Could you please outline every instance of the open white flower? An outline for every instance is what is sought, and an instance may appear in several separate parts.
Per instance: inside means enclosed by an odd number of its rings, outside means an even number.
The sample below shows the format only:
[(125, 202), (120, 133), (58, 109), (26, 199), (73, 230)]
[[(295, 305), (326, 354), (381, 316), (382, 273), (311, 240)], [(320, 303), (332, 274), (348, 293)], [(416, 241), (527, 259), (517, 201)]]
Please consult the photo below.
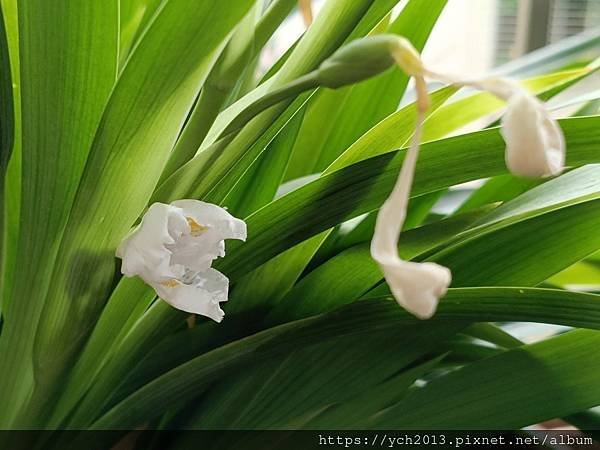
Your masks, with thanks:
[(138, 276), (155, 289), (157, 295), (177, 309), (206, 316), (218, 322), (222, 320), (224, 313), (218, 304), (227, 300), (228, 292), (228, 278), (211, 267), (213, 260), (225, 255), (224, 239), (246, 239), (246, 225), (243, 221), (234, 217), (219, 206), (195, 200), (179, 200), (170, 204), (156, 203), (150, 206), (139, 225), (123, 240), (116, 253), (122, 260), (121, 272), (128, 277)]

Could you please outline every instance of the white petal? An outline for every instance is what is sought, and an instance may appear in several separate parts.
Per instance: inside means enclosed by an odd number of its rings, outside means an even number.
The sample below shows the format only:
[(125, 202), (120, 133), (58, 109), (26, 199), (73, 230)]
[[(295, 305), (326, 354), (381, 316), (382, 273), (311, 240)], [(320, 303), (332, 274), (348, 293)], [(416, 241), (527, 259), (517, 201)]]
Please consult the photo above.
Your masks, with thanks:
[(244, 221), (234, 217), (223, 208), (216, 205), (196, 200), (185, 199), (173, 202), (172, 205), (181, 208), (186, 216), (191, 217), (200, 225), (207, 226), (219, 231), (221, 235), (221, 240), (226, 239), (237, 239), (245, 241), (247, 236), (246, 225)]
[(122, 242), (115, 254), (123, 260), (121, 270), (124, 275), (129, 276), (140, 275), (146, 282), (176, 277), (182, 273), (183, 267), (172, 267), (170, 263), (171, 252), (164, 246), (175, 243), (181, 233), (189, 226), (182, 211), (178, 208), (160, 203), (154, 203), (143, 217), (141, 222)]
[(191, 235), (182, 236), (175, 244), (166, 246), (173, 252), (171, 260), (171, 264), (178, 264), (194, 271), (202, 271), (208, 269), (211, 265), (214, 259), (225, 255), (223, 238), (219, 231), (210, 228), (198, 236), (189, 236)]
[(565, 141), (563, 133), (556, 121), (551, 118), (542, 103), (526, 91), (512, 96), (508, 103), (508, 108), (502, 119), (502, 127), (501, 132), (507, 144), (505, 160), (508, 168), (517, 175), (528, 177), (544, 177), (559, 174), (563, 169), (565, 157)]
[(371, 254), (373, 258), (380, 266), (391, 291), (398, 303), (408, 311), (421, 319), (430, 318), (435, 312), (440, 297), (444, 295), (451, 281), (451, 273), (447, 268), (433, 263), (415, 263), (401, 260), (397, 251), (399, 236), (406, 214), (412, 182), (418, 154), (423, 115), (419, 114), (412, 144), (404, 160), (399, 177), (390, 196), (382, 206), (378, 213), (375, 230), (371, 244)]
[(183, 311), (202, 315), (210, 318), (219, 323), (225, 316), (218, 303), (227, 301), (228, 293), (228, 278), (216, 270), (211, 268), (201, 273), (197, 274), (192, 284), (179, 284), (173, 287), (168, 287), (161, 284), (153, 284), (158, 296), (174, 307)]
[(551, 118), (543, 103), (515, 82), (510, 80), (494, 77), (488, 77), (477, 79), (461, 79), (460, 77), (443, 75), (429, 70), (428, 75), (442, 81), (457, 85), (470, 86), (488, 92), (509, 103), (507, 109), (503, 116), (501, 132), (506, 144), (505, 158), (508, 169), (513, 173), (520, 176), (537, 178), (556, 175), (562, 172), (564, 166), (566, 147), (563, 133), (557, 122)]
[(392, 293), (399, 304), (418, 318), (425, 319), (432, 317), (436, 310), (440, 298), (445, 294), (451, 281), (451, 273), (448, 268), (431, 262), (418, 263), (403, 261), (398, 258), (393, 264), (381, 264), (385, 277)]

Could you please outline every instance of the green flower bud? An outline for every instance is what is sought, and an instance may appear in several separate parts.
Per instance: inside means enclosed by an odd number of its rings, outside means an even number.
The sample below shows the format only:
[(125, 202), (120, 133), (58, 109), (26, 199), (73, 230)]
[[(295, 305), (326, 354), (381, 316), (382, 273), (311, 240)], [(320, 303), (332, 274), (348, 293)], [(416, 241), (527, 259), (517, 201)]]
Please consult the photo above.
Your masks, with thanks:
[(365, 80), (381, 73), (395, 64), (394, 50), (398, 48), (400, 37), (395, 35), (387, 34), (380, 34), (356, 40), (340, 48), (322, 63), (317, 70), (317, 77), (321, 86), (332, 88), (336, 88)]

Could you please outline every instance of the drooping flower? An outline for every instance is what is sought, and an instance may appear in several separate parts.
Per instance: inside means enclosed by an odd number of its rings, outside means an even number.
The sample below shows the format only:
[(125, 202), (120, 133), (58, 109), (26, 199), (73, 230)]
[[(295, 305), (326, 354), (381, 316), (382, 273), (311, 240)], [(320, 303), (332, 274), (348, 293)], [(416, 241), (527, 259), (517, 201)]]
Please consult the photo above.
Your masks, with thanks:
[(511, 172), (522, 176), (539, 177), (559, 174), (563, 169), (565, 150), (565, 141), (560, 127), (549, 115), (543, 104), (534, 96), (515, 83), (505, 79), (490, 77), (469, 80), (469, 79), (438, 74), (425, 67), (418, 53), (406, 39), (397, 36), (389, 52), (400, 69), (415, 79), (417, 95), (417, 121), (411, 145), (407, 152), (398, 178), (391, 194), (379, 210), (371, 246), (371, 255), (379, 265), (394, 297), (399, 304), (414, 315), (422, 319), (430, 318), (436, 311), (439, 300), (446, 292), (451, 280), (450, 269), (432, 262), (417, 263), (403, 260), (398, 256), (398, 240), (405, 218), (419, 150), (424, 114), (429, 106), (429, 99), (424, 79), (426, 75), (443, 82), (463, 86), (471, 86), (489, 92), (507, 102), (508, 106), (502, 121), (501, 133), (506, 143), (505, 157), (507, 166)]
[(405, 157), (400, 174), (391, 194), (379, 210), (371, 246), (371, 255), (381, 268), (388, 285), (395, 299), (401, 306), (414, 315), (422, 319), (428, 319), (435, 313), (439, 300), (445, 293), (451, 281), (451, 271), (445, 267), (432, 262), (417, 263), (403, 260), (398, 256), (398, 240), (406, 215), (415, 166), (418, 156), (420, 138), (423, 120), (423, 111), (418, 111), (417, 124), (412, 144)]
[(507, 108), (501, 120), (501, 127), (500, 131), (506, 143), (505, 159), (508, 169), (516, 175), (527, 177), (536, 178), (558, 175), (563, 171), (565, 161), (566, 145), (563, 133), (557, 122), (550, 115), (544, 104), (532, 94), (518, 84), (510, 80), (496, 77), (486, 77), (475, 79), (462, 78), (455, 76), (443, 75), (426, 69), (427, 75), (440, 81), (461, 86), (470, 86), (490, 93), (507, 103)]
[(228, 296), (228, 278), (210, 266), (214, 260), (225, 255), (224, 239), (246, 240), (246, 226), (243, 221), (234, 217), (219, 206), (195, 200), (179, 200), (170, 204), (156, 203), (150, 206), (139, 225), (123, 240), (116, 253), (122, 260), (121, 272), (128, 277), (138, 276), (154, 289), (158, 296), (177, 309), (206, 316), (218, 322), (222, 320), (224, 313), (218, 304), (226, 301)]

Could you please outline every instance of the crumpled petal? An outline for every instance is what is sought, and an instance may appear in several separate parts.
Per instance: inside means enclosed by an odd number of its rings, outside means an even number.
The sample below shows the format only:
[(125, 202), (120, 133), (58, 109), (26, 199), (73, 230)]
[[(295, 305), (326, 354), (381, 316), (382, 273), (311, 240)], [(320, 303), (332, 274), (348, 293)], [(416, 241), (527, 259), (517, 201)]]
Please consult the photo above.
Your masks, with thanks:
[(245, 241), (247, 234), (246, 225), (244, 221), (236, 218), (230, 214), (223, 208), (216, 205), (196, 200), (183, 199), (173, 202), (172, 205), (180, 208), (184, 211), (185, 215), (191, 217), (203, 226), (208, 226), (221, 234), (221, 240), (228, 239), (236, 239)]
[(398, 303), (408, 311), (419, 318), (424, 319), (430, 318), (435, 312), (440, 298), (445, 294), (451, 281), (451, 272), (447, 268), (431, 262), (419, 263), (404, 261), (398, 256), (398, 242), (401, 229), (405, 219), (414, 172), (418, 155), (423, 117), (422, 111), (418, 117), (412, 144), (405, 158), (397, 181), (391, 194), (379, 211), (371, 245), (371, 254), (373, 258), (380, 266), (392, 293)]
[(184, 268), (171, 265), (171, 252), (165, 247), (175, 242), (189, 227), (179, 208), (160, 203), (154, 203), (148, 210), (137, 227), (129, 233), (119, 246), (116, 252), (116, 256), (122, 259), (121, 271), (125, 275), (130, 277), (138, 275), (147, 282), (158, 279), (175, 278), (183, 274)]
[(175, 308), (189, 313), (198, 314), (208, 317), (220, 323), (224, 316), (224, 311), (220, 308), (219, 303), (227, 301), (228, 297), (228, 288), (229, 282), (228, 278), (213, 268), (210, 268), (205, 271), (197, 274), (190, 285), (181, 283), (173, 286), (168, 286), (158, 283), (153, 283), (152, 285), (160, 297)]

